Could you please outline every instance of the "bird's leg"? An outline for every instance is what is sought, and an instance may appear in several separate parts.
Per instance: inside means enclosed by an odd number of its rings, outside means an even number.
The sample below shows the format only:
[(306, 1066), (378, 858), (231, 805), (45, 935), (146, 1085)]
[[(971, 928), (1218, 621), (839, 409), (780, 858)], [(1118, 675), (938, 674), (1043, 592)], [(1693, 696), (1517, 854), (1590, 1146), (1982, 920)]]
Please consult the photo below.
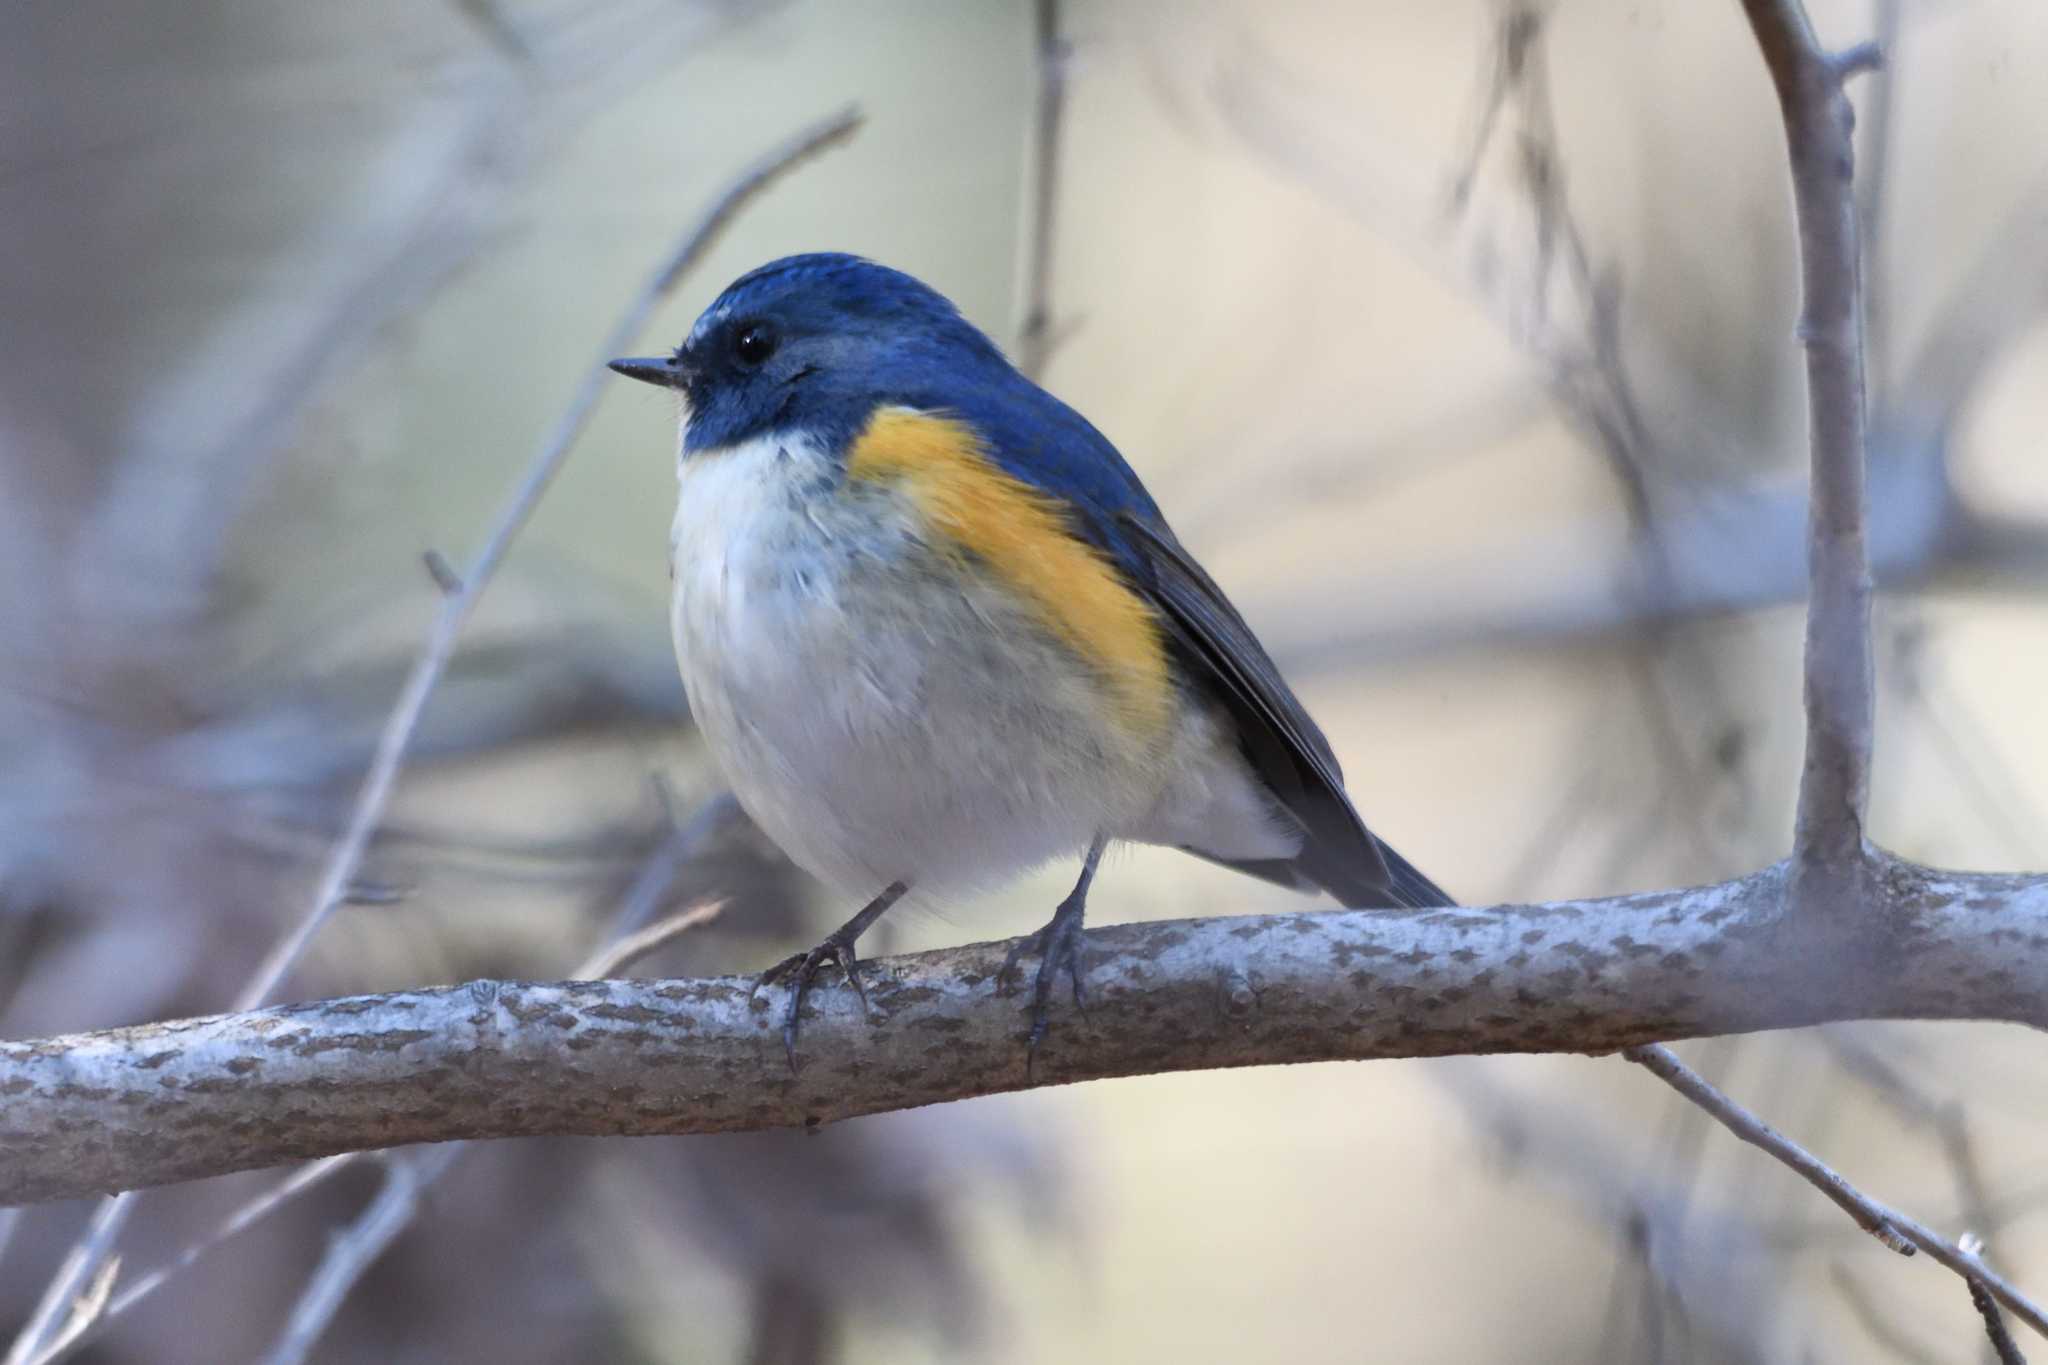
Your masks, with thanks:
[(997, 979), (1004, 982), (1014, 973), (1018, 960), (1030, 951), (1041, 955), (1033, 992), (1033, 1022), (1028, 1036), (1027, 1074), (1048, 1027), (1049, 1000), (1053, 983), (1062, 969), (1068, 974), (1077, 1008), (1086, 1005), (1080, 934), (1084, 922), (1085, 900), (1107, 842), (1107, 836), (1098, 834), (1088, 848), (1076, 886), (1056, 909), (1052, 919), (1036, 934), (1023, 939), (1011, 948)]
[(843, 925), (810, 950), (787, 957), (759, 975), (753, 989), (755, 994), (763, 987), (788, 978), (792, 984), (784, 1018), (783, 1039), (791, 1071), (797, 1070), (795, 1048), (802, 1005), (818, 970), (828, 961), (836, 962), (859, 996), (864, 1013), (869, 1009), (864, 987), (859, 975), (855, 943), (859, 936), (907, 892), (907, 884), (898, 880), (886, 888)]

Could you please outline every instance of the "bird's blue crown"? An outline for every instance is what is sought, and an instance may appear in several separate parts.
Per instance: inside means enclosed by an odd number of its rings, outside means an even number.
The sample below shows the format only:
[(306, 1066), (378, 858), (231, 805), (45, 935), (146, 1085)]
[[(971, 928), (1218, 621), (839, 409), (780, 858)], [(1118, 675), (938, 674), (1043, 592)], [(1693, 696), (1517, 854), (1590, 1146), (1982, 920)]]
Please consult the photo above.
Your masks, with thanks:
[(779, 259), (750, 272), (730, 285), (700, 318), (676, 355), (688, 377), (684, 386), (691, 413), (685, 453), (721, 447), (779, 430), (801, 429), (834, 445), (843, 445), (876, 407), (887, 403), (928, 404), (954, 387), (985, 388), (1014, 373), (998, 348), (943, 296), (905, 273), (844, 253), (815, 253)]
[(690, 412), (684, 443), (685, 457), (778, 433), (802, 433), (843, 460), (879, 408), (898, 407), (949, 415), (970, 429), (985, 457), (1014, 477), (1066, 503), (1084, 533), (1114, 544), (1116, 516), (1132, 510), (1156, 518), (1158, 510), (1114, 446), (1083, 417), (1016, 370), (997, 347), (946, 298), (909, 275), (849, 254), (814, 253), (775, 260), (738, 279), (708, 308), (676, 355)]

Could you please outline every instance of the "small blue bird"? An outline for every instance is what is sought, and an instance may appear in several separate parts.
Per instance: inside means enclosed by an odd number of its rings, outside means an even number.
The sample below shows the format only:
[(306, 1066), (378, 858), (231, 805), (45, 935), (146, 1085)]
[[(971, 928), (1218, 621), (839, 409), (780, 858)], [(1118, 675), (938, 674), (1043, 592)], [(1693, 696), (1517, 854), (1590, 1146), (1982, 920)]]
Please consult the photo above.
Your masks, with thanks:
[(677, 391), (684, 402), (672, 539), (673, 636), (694, 720), (744, 809), (795, 862), (837, 890), (873, 899), (817, 947), (774, 966), (761, 982), (790, 981), (783, 1037), (793, 1067), (802, 1000), (822, 964), (835, 961), (865, 1000), (854, 948), (859, 936), (909, 890), (925, 898), (987, 887), (1059, 856), (1082, 855), (1080, 879), (1044, 928), (1010, 955), (1005, 979), (1027, 948), (1038, 953), (1029, 1054), (1044, 1037), (1051, 987), (1063, 971), (1084, 999), (1079, 936), (1089, 884), (1111, 839), (1168, 845), (1285, 886), (1325, 890), (1351, 908), (1450, 906), (1447, 894), (1368, 832), (1348, 800), (1334, 753), (1238, 612), (1178, 540), (1130, 466), (1092, 424), (1019, 372), (948, 300), (910, 276), (848, 254), (806, 254), (775, 261), (738, 279), (711, 305), (671, 357), (612, 361), (618, 373)]

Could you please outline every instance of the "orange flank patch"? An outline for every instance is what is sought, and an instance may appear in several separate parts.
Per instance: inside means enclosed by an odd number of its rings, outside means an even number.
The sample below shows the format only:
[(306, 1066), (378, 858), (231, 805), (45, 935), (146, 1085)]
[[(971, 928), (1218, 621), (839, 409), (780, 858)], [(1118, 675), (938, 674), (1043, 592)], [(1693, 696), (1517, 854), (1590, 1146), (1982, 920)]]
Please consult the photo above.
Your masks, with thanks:
[(904, 408), (877, 409), (849, 452), (848, 473), (855, 479), (896, 484), (918, 506), (930, 524), (1020, 594), (1058, 637), (1106, 678), (1133, 729), (1156, 734), (1167, 721), (1171, 693), (1161, 630), (1154, 612), (1124, 582), (1099, 551), (1073, 535), (1058, 501), (1011, 476), (989, 459), (978, 435), (965, 421)]

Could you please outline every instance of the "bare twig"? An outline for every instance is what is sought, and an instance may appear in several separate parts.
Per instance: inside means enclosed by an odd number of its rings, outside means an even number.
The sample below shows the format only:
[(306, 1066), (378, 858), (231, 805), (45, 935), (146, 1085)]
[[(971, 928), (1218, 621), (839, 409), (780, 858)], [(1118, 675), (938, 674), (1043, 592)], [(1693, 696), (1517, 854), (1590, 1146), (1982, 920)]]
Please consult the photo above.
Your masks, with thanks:
[(1623, 1055), (1653, 1072), (1741, 1137), (1775, 1156), (1837, 1203), (1863, 1228), (1891, 1250), (1906, 1255), (1914, 1254), (1914, 1244), (1894, 1227), (1886, 1211), (1868, 1200), (1825, 1164), (1745, 1110), (1687, 1066), (1662, 1044), (1630, 1048)]
[(1805, 702), (1808, 731), (1796, 826), (1794, 898), (1807, 905), (1854, 900), (1862, 877), (1874, 711), (1874, 675), (1870, 629), (1871, 584), (1865, 541), (1865, 395), (1861, 273), (1853, 173), (1853, 112), (1843, 85), (1848, 75), (1872, 64), (1866, 48), (1833, 55), (1821, 46), (1799, 0), (1742, 0), (1779, 100), (1786, 131), (1800, 246), (1803, 298), (1798, 334), (1806, 350), (1812, 460), (1808, 556), (1811, 585), (1806, 641)]
[[(1675, 463), (1661, 456), (1637, 393), (1622, 332), (1622, 290), (1618, 272), (1598, 263), (1571, 197), (1549, 74), (1546, 29), (1551, 7), (1526, 0), (1505, 0), (1499, 5), (1474, 135), (1453, 176), (1447, 200), (1454, 214), (1470, 218), (1480, 172), (1495, 144), (1505, 144), (1514, 163), (1516, 188), (1527, 202), (1529, 253), (1534, 262), (1521, 311), (1528, 321), (1521, 343), (1550, 373), (1550, 391), (1584, 431), (1616, 484), (1640, 550), (1631, 590), (1654, 602), (1673, 598), (1679, 582), (1673, 547), (1665, 543), (1660, 494)], [(1657, 753), (1666, 792), (1700, 791), (1731, 776), (1695, 753), (1681, 729), (1665, 675), (1682, 677), (1695, 696), (1687, 710), (1711, 732), (1731, 723), (1732, 709), (1717, 683), (1723, 662), (1700, 641), (1653, 617), (1640, 645), (1628, 650), (1628, 668), (1647, 736)], [(1696, 876), (1725, 875), (1729, 860), (1707, 835), (1708, 822), (1688, 817), (1674, 827), (1696, 847)], [(1632, 860), (1654, 845), (1648, 838), (1626, 830), (1615, 843), (1619, 857)], [(1645, 808), (1647, 830), (1664, 829), (1674, 805), (1661, 799)], [(1612, 712), (1603, 708), (1599, 724), (1611, 727)]]
[[(71, 1326), (30, 1365), (54, 1365), (88, 1343), (103, 1328), (222, 1245), (363, 1157), (366, 1152), (343, 1152), (304, 1165), (226, 1217), (217, 1229), (104, 1302), (94, 1317), (75, 1314)], [(306, 1294), (325, 1303), (375, 1263), (375, 1251), (390, 1242), (365, 1228), (396, 1233), (406, 1220), (392, 1208), (409, 1186), (413, 1210), (421, 1192), (447, 1172), (467, 1143), (451, 1142), (433, 1149), (447, 1159), (416, 1163), (409, 1176), (385, 1175), (385, 1190), (330, 1247)], [(731, 797), (721, 793), (655, 849), (623, 901), (613, 925), (631, 925), (668, 890), (687, 860), (731, 808)], [(572, 978), (591, 981), (614, 973), (689, 930), (720, 917), (725, 901), (703, 902), (612, 942), (576, 967)], [(309, 1326), (313, 1313), (302, 1301), (292, 1320), (298, 1333)], [(384, 1154), (387, 1167), (409, 1158)], [(20, 1209), (3, 1209), (0, 1221), (20, 1213)], [(353, 1270), (334, 1269), (335, 1262)]]
[(105, 1300), (96, 1314), (86, 1318), (74, 1314), (72, 1327), (34, 1356), (29, 1365), (54, 1365), (96, 1339), (107, 1325), (149, 1297), (206, 1256), (273, 1213), (292, 1204), (300, 1195), (324, 1183), (364, 1155), (351, 1151), (306, 1164), (235, 1210), (206, 1236), (183, 1248), (174, 1258), (130, 1282), (121, 1292)]
[[(383, 1153), (387, 1176), (380, 1194), (334, 1239), (296, 1303), (284, 1331), (264, 1365), (289, 1365), (303, 1359), (322, 1335), (350, 1291), (415, 1216), (424, 1193), (466, 1153), (468, 1142), (449, 1142), (417, 1154)], [(650, 855), (614, 917), (615, 931), (635, 925), (658, 904), (684, 866), (734, 805), (728, 793), (709, 801), (694, 819), (676, 824), (669, 838)], [(725, 906), (723, 901), (702, 902), (630, 934), (607, 933), (607, 943), (574, 970), (574, 979), (603, 979), (695, 927), (716, 918)]]
[(129, 1189), (102, 1200), (44, 1292), (30, 1318), (12, 1344), (5, 1365), (28, 1365), (77, 1338), (91, 1321), (81, 1324), (75, 1312), (78, 1305), (87, 1301), (116, 1238), (138, 1198), (136, 1190)]
[[(1964, 1108), (1959, 1102), (1938, 1100), (1915, 1087), (1898, 1068), (1846, 1029), (1826, 1029), (1825, 1037), (1846, 1069), (1866, 1081), (1881, 1100), (1914, 1124), (1933, 1130), (1955, 1175), (1962, 1221), (1970, 1228), (1984, 1230), (1965, 1234), (1958, 1243), (1972, 1255), (1981, 1256), (1984, 1251), (1983, 1233), (1997, 1226), (1992, 1202)], [(1970, 1282), (1973, 1303), (1986, 1323), (1986, 1330), (2002, 1365), (2023, 1359), (2011, 1339), (1997, 1307), (1977, 1279)]]
[(119, 1256), (108, 1256), (94, 1271), (85, 1289), (71, 1302), (65, 1319), (56, 1331), (46, 1354), (38, 1358), (38, 1362), (55, 1359), (79, 1343), (84, 1335), (105, 1311), (121, 1263)]
[(2027, 1365), (2026, 1358), (2020, 1350), (2001, 1316), (1995, 1297), (1986, 1283), (1978, 1277), (1971, 1277), (1968, 1282), (1972, 1301), (1984, 1323), (1986, 1332), (1994, 1353), (2001, 1365)]
[[(740, 812), (737, 802), (730, 792), (721, 792), (708, 800), (685, 821), (670, 809), (671, 833), (644, 863), (627, 890), (601, 940), (602, 944), (617, 944), (636, 934), (660, 907), (683, 866), (696, 855), (713, 832)], [(600, 947), (599, 956), (578, 970), (588, 976), (600, 977), (612, 973), (593, 968), (607, 950)], [(658, 787), (666, 807), (669, 801), (665, 788)]]
[(1980, 1283), (1996, 1300), (2043, 1335), (2048, 1335), (2048, 1313), (1981, 1261), (1969, 1248), (1946, 1240), (1921, 1223), (1866, 1196), (1833, 1169), (1711, 1085), (1660, 1043), (1627, 1048), (1623, 1055), (1647, 1069), (1709, 1113), (1741, 1139), (1769, 1153), (1822, 1192), (1888, 1248), (1909, 1256), (1920, 1249), (1974, 1284)]
[(574, 979), (595, 980), (615, 976), (636, 961), (697, 926), (717, 918), (727, 904), (722, 900), (712, 900), (699, 903), (618, 940), (578, 969)]
[(462, 1150), (463, 1144), (449, 1144), (415, 1154), (396, 1155), (384, 1160), (385, 1178), (379, 1193), (345, 1229), (335, 1236), (307, 1288), (296, 1301), (287, 1322), (272, 1348), (261, 1359), (264, 1365), (293, 1365), (305, 1359), (361, 1276), (411, 1222), (424, 1189), (445, 1172)]
[[(1971, 1300), (1981, 1319), (1988, 1339), (2000, 1365), (2026, 1365), (2025, 1359), (2004, 1320), (1991, 1287), (1981, 1276), (1968, 1276), (1968, 1283)], [(1959, 1243), (1963, 1251), (1974, 1256), (1982, 1252), (1981, 1239), (1966, 1233)]]
[[(854, 133), (862, 119), (857, 109), (847, 108), (807, 127), (748, 166), (681, 237), (614, 323), (566, 408), (542, 442), (458, 587), (442, 580), (443, 601), (412, 668), (387, 717), (343, 833), (330, 852), (307, 912), (261, 963), (234, 1005), (244, 1011), (267, 1000), (335, 910), (346, 903), (361, 863), (388, 804), (425, 705), (454, 652), (457, 638), (513, 541), (572, 450), (612, 378), (605, 362), (630, 348), (661, 302), (747, 202), (782, 174)], [(129, 1216), (132, 1198), (127, 1193), (103, 1202), (11, 1350), (6, 1365), (20, 1365), (34, 1358), (51, 1339), (66, 1305), (79, 1296)]]
[[(724, 902), (699, 903), (646, 928), (637, 927), (660, 903), (683, 868), (737, 806), (730, 793), (721, 793), (705, 803), (691, 819), (672, 823), (672, 833), (649, 855), (622, 900), (601, 947), (572, 972), (573, 979), (600, 979), (722, 912)], [(30, 1364), (53, 1365), (93, 1339), (105, 1326), (236, 1235), (366, 1155), (355, 1150), (307, 1164), (234, 1212), (208, 1237), (185, 1248), (173, 1260), (144, 1275), (106, 1303), (97, 1318), (73, 1318), (75, 1326)], [(390, 1173), (382, 1194), (331, 1247), (307, 1292), (324, 1301), (351, 1283), (376, 1260), (374, 1251), (389, 1242), (361, 1228), (387, 1228), (393, 1236), (405, 1221), (389, 1206), (403, 1197)], [(450, 1168), (465, 1143), (452, 1141), (434, 1150), (448, 1159), (417, 1165), (402, 1183), (409, 1184), (415, 1210), (418, 1196)], [(312, 1312), (302, 1302), (292, 1322), (311, 1324)], [(337, 1260), (353, 1268), (353, 1274), (330, 1267)], [(386, 1166), (407, 1158), (386, 1154)], [(0, 1211), (1, 1220), (19, 1210)]]
[[(111, 1321), (149, 1297), (169, 1281), (242, 1232), (338, 1174), (361, 1155), (356, 1153), (344, 1153), (305, 1164), (231, 1213), (208, 1236), (182, 1249), (175, 1258), (133, 1280), (109, 1301), (104, 1319)], [(57, 1358), (54, 1353), (39, 1360), (38, 1365)]]
[(1042, 378), (1053, 348), (1053, 274), (1058, 193), (1060, 140), (1071, 51), (1060, 32), (1060, 0), (1036, 0), (1035, 33), (1039, 81), (1034, 151), (1033, 189), (1024, 286), (1024, 315), (1019, 338), (1019, 369), (1034, 380)]

